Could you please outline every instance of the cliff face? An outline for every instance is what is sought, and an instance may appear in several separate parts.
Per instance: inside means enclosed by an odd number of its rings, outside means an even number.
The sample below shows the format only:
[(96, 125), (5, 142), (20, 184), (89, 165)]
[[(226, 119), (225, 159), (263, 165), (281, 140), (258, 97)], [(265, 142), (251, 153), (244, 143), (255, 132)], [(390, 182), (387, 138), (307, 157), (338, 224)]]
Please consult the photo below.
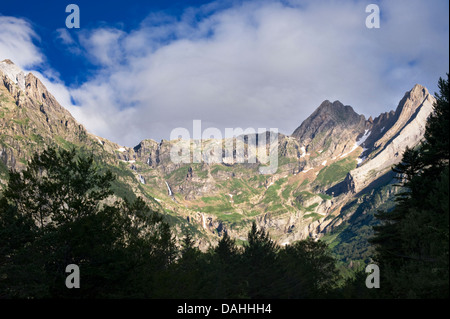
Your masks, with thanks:
[(306, 149), (306, 152), (311, 153), (316, 151), (320, 151), (322, 157), (332, 157), (341, 155), (351, 151), (358, 136), (362, 136), (367, 125), (364, 116), (356, 113), (351, 106), (344, 105), (339, 101), (331, 102), (326, 100), (293, 132), (292, 136), (299, 140), (300, 144)]
[[(233, 237), (245, 240), (252, 221), (268, 230), (273, 238), (281, 244), (309, 237), (320, 237), (330, 229), (335, 228), (350, 217), (347, 203), (358, 201), (360, 192), (377, 181), (389, 171), (391, 166), (399, 161), (405, 148), (417, 146), (424, 133), (426, 120), (431, 111), (434, 99), (423, 86), (417, 85), (402, 98), (395, 111), (383, 113), (374, 119), (357, 114), (352, 107), (338, 102), (325, 101), (289, 136), (278, 134), (277, 151), (278, 168), (275, 173), (267, 175), (259, 173), (260, 162), (248, 163), (248, 144), (245, 144), (245, 163), (233, 163), (236, 152), (226, 161), (215, 163), (196, 162), (176, 163), (171, 160), (170, 152), (176, 141), (164, 141), (143, 140), (133, 148), (124, 147), (100, 137), (91, 134), (64, 109), (42, 83), (31, 73), (26, 75), (8, 59), (0, 64), (0, 186), (6, 182), (6, 168), (23, 169), (31, 156), (50, 145), (58, 145), (64, 147), (75, 146), (86, 149), (100, 157), (119, 177), (120, 184), (116, 184), (116, 193), (120, 196), (127, 195), (124, 189), (128, 189), (177, 221), (177, 225), (187, 224), (198, 230), (198, 245), (206, 249), (208, 242), (216, 242), (225, 230)], [(208, 140), (196, 146), (192, 141), (185, 141), (192, 151), (198, 147), (204, 150), (217, 145), (224, 145), (231, 140)], [(380, 182), (385, 184), (391, 181), (387, 179)]]
[(0, 153), (4, 164), (9, 167), (22, 170), (31, 153), (51, 143), (56, 139), (63, 139), (73, 143), (84, 141), (87, 136), (87, 131), (79, 124), (75, 120), (68, 111), (64, 109), (33, 74), (26, 75), (7, 59), (0, 63), (0, 88), (1, 112), (0, 129), (1, 133), (0, 144)]
[(63, 107), (59, 103), (38, 78), (31, 73), (25, 75), (11, 60), (5, 60), (0, 63), (0, 153), (6, 166), (16, 169), (22, 169), (27, 161), (34, 152), (43, 150), (46, 146), (56, 144), (66, 146), (70, 144), (79, 145), (111, 153), (120, 146), (105, 139), (91, 134)]
[(364, 127), (365, 121), (365, 117), (356, 113), (350, 105), (344, 105), (339, 101), (332, 102), (326, 100), (293, 132), (292, 136), (298, 138), (306, 144), (310, 144), (313, 139), (317, 136), (330, 131), (337, 132), (347, 130), (360, 130)]
[(408, 147), (413, 148), (422, 140), (425, 130), (427, 118), (431, 114), (435, 100), (433, 96), (429, 94), (427, 89), (419, 85), (415, 85), (413, 89), (405, 94), (404, 98), (400, 102), (394, 115), (395, 122), (391, 126), (386, 129), (386, 133), (380, 135), (378, 139), (373, 143), (373, 147), (367, 151), (367, 155), (368, 159), (357, 168), (349, 172), (347, 179), (349, 182), (349, 191), (356, 193), (362, 190), (379, 177), (391, 170), (391, 167), (401, 161), (403, 151)]

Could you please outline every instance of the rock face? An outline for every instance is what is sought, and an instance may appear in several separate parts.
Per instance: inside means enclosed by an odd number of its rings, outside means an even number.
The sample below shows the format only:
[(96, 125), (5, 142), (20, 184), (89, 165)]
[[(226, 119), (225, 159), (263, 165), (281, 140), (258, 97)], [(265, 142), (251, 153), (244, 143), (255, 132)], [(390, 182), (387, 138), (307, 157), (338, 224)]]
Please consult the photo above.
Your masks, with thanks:
[(332, 102), (326, 100), (293, 132), (292, 136), (298, 138), (307, 144), (314, 139), (315, 136), (327, 131), (334, 130), (357, 127), (361, 124), (364, 124), (365, 119), (363, 115), (358, 115), (351, 106), (344, 105), (339, 101)]
[[(0, 63), (0, 88), (2, 112), (2, 117), (0, 123), (1, 136), (0, 145), (3, 154), (4, 164), (11, 168), (21, 169), (31, 153), (53, 143), (58, 139), (73, 143), (86, 142), (88, 134), (84, 127), (77, 122), (66, 109), (62, 107), (45, 87), (40, 80), (30, 73), (25, 76), (23, 72), (9, 60), (5, 60)], [(25, 140), (26, 136), (31, 140)]]
[(349, 191), (356, 193), (363, 189), (376, 179), (385, 173), (390, 171), (391, 167), (401, 161), (403, 151), (408, 147), (411, 148), (415, 146), (422, 140), (425, 130), (427, 118), (432, 112), (435, 99), (432, 95), (430, 95), (427, 89), (420, 85), (415, 85), (411, 91), (407, 92), (399, 104), (393, 117), (395, 121), (386, 132), (379, 137), (373, 144), (373, 148), (369, 150), (369, 158), (359, 167), (349, 172), (346, 180), (349, 187)]
[(2, 161), (8, 168), (22, 169), (31, 155), (37, 151), (41, 151), (47, 146), (56, 144), (63, 145), (82, 145), (111, 153), (120, 146), (107, 140), (91, 134), (73, 118), (69, 111), (62, 107), (51, 93), (47, 89), (40, 80), (31, 73), (26, 75), (10, 60), (5, 60), (0, 63), (0, 151)]
[(344, 105), (339, 101), (331, 102), (326, 100), (293, 132), (292, 136), (299, 140), (300, 144), (306, 148), (306, 152), (321, 151), (331, 157), (347, 152), (352, 148), (356, 137), (363, 134), (366, 127), (366, 121), (364, 115), (360, 115), (355, 112), (351, 106)]
[(137, 157), (144, 159), (146, 158), (145, 162), (148, 166), (153, 167), (154, 167), (160, 163), (160, 146), (156, 141), (150, 140), (142, 140), (138, 145), (134, 147), (134, 151), (135, 151)]
[(22, 90), (26, 89), (25, 88), (25, 76), (23, 71), (18, 67), (10, 60), (6, 59), (7, 60), (3, 60), (0, 64), (0, 71), (2, 71), (4, 75), (5, 75), (15, 84)]

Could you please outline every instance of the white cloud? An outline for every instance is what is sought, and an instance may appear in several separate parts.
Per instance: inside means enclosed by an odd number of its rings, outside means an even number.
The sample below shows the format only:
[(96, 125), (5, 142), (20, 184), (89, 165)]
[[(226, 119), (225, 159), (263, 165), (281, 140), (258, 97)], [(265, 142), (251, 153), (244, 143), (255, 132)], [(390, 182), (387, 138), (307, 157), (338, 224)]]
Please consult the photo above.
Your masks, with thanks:
[(0, 16), (0, 60), (9, 59), (13, 61), (17, 65), (22, 68), (36, 66), (44, 61), (44, 57), (38, 48), (33, 44), (33, 40), (38, 42), (39, 38), (29, 23), (22, 19), (6, 16)]
[(104, 28), (100, 29), (96, 29), (90, 32), (85, 32), (81, 33), (80, 40), (81, 44), (88, 53), (88, 57), (92, 59), (94, 62), (104, 66), (113, 66), (113, 64), (120, 63), (122, 58), (122, 48), (120, 47), (121, 39), (125, 34), (123, 31), (112, 28)]
[(67, 28), (60, 28), (56, 30), (57, 36), (57, 38), (61, 40), (62, 44), (68, 45), (69, 44), (73, 44), (76, 42), (68, 31)]

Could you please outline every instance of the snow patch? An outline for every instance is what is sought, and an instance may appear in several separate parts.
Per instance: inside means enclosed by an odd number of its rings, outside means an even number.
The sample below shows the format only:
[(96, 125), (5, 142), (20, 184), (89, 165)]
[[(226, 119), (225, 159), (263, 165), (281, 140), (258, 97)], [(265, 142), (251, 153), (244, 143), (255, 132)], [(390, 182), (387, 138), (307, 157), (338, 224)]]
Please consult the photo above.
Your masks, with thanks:
[(126, 150), (126, 149), (122, 147), (116, 150), (120, 152), (125, 152)]
[(353, 152), (356, 148), (364, 143), (370, 135), (371, 133), (371, 131), (367, 130), (366, 129), (363, 135), (355, 144), (350, 151), (339, 156), (339, 158), (345, 157), (346, 156)]
[(363, 135), (356, 143), (357, 146), (359, 146), (363, 144), (367, 139), (370, 136), (371, 132), (372, 131), (366, 130), (365, 131)]
[(25, 90), (25, 75), (23, 71), (17, 66), (14, 64), (10, 64), (5, 60), (0, 62), (0, 70), (13, 82), (17, 85), (18, 85), (21, 90)]
[(302, 152), (300, 156), (300, 157), (304, 157), (306, 155), (306, 151), (305, 147), (302, 146), (300, 149)]
[(323, 161), (321, 165), (324, 166), (326, 165), (327, 161), (326, 159), (325, 161)]

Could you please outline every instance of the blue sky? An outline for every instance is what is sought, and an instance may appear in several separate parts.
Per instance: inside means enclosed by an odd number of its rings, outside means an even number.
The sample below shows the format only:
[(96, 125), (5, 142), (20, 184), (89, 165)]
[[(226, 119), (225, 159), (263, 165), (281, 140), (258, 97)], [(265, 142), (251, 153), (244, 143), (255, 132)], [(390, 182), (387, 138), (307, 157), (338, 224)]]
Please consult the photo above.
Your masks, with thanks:
[[(126, 146), (133, 146), (143, 139), (168, 139), (172, 130), (178, 126), (192, 130), (192, 120), (202, 119), (203, 129), (210, 126), (223, 130), (228, 127), (278, 128), (281, 133), (289, 134), (326, 99), (350, 105), (359, 113), (373, 117), (395, 108), (405, 92), (418, 83), (435, 93), (437, 80), (449, 71), (449, 21), (447, 0), (346, 1), (342, 0), (226, 1), (53, 1), (37, 2), (24, 0), (19, 3), (3, 2), (0, 6), (0, 60), (9, 58), (21, 67), (38, 75), (60, 102), (91, 132)], [(380, 29), (369, 29), (365, 27), (366, 5), (376, 3), (381, 11)], [(80, 29), (67, 29), (65, 6), (75, 2), (80, 8)]]
[[(81, 17), (81, 30), (90, 30), (103, 27), (115, 27), (127, 32), (137, 28), (150, 13), (155, 12), (167, 14), (177, 19), (182, 16), (186, 8), (200, 6), (206, 4), (211, 1), (203, 0), (177, 1), (125, 1), (121, 0), (103, 1), (72, 1), (48, 0), (44, 2), (24, 0), (19, 7), (16, 2), (5, 2), (0, 5), (0, 15), (11, 16), (24, 19), (30, 23), (40, 39), (38, 44), (46, 58), (47, 64), (39, 65), (36, 69), (44, 69), (49, 65), (60, 73), (61, 79), (70, 84), (79, 84), (87, 80), (89, 76), (96, 72), (97, 66), (81, 55), (74, 55), (61, 44), (58, 38), (58, 30), (65, 27), (65, 20), (68, 15), (65, 11), (67, 4), (76, 3), (80, 7)], [(76, 38), (79, 29), (67, 29)]]

